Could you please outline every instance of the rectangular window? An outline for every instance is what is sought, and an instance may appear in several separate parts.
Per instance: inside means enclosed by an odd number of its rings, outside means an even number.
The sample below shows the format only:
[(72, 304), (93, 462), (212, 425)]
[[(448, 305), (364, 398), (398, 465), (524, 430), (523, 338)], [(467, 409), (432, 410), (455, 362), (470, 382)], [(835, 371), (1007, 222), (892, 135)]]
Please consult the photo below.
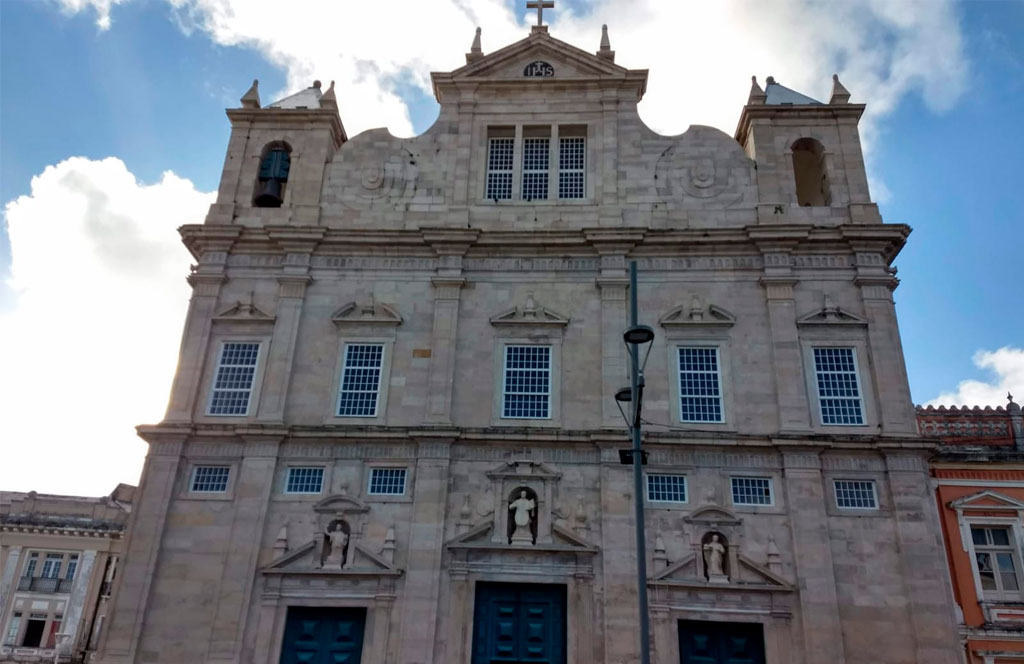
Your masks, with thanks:
[(512, 199), (512, 187), (514, 148), (514, 137), (493, 137), (489, 139), (488, 152), (488, 164), (486, 186), (486, 198), (495, 200)]
[(323, 485), (324, 468), (320, 467), (292, 467), (288, 469), (285, 489), (285, 493), (292, 494), (317, 494), (321, 492)]
[(685, 422), (723, 422), (723, 412), (718, 349), (711, 347), (678, 348), (679, 389), (680, 399), (680, 421)]
[(771, 478), (753, 477), (732, 477), (731, 482), (733, 505), (773, 505), (772, 486)]
[(54, 579), (59, 578), (63, 559), (63, 554), (55, 553), (46, 554), (43, 565), (41, 576), (43, 578)]
[(504, 367), (502, 418), (543, 419), (550, 417), (551, 348), (547, 346), (507, 346), (505, 350)]
[(585, 197), (585, 137), (559, 137), (559, 199), (581, 199)]
[(65, 575), (65, 579), (69, 581), (73, 580), (75, 572), (76, 572), (78, 563), (78, 554), (71, 556), (69, 561)]
[(665, 475), (647, 474), (647, 497), (650, 502), (687, 502), (686, 481), (685, 476), (677, 475)]
[(548, 198), (548, 191), (549, 149), (550, 141), (548, 137), (542, 138), (525, 138), (523, 142), (522, 175), (522, 189), (521, 198), (528, 201)]
[(250, 342), (226, 342), (222, 346), (209, 409), (209, 415), (247, 415), (259, 352), (259, 344)]
[(26, 565), (24, 576), (26, 578), (30, 578), (34, 576), (36, 567), (38, 562), (38, 553), (32, 553)]
[(191, 492), (216, 493), (223, 493), (227, 490), (230, 467), (226, 466), (196, 466), (193, 471), (193, 475), (191, 485)]
[(875, 487), (875, 482), (870, 480), (865, 481), (857, 480), (834, 480), (837, 507), (852, 509), (878, 509)]
[(815, 372), (821, 414), (822, 424), (829, 425), (864, 425), (863, 403), (858, 381), (857, 368), (853, 348), (813, 348)]
[(346, 344), (342, 372), (338, 410), (338, 417), (373, 417), (377, 415), (384, 346), (380, 344)]
[(1015, 552), (1016, 548), (1012, 531), (1010, 527), (984, 526), (970, 526), (976, 565), (983, 591), (999, 593), (1017, 593), (1020, 589), (1020, 583), (1017, 559)]
[(406, 472), (406, 468), (372, 468), (369, 481), (368, 493), (372, 495), (403, 495), (405, 492)]
[(20, 612), (16, 612), (11, 619), (6, 636), (4, 640), (4, 645), (8, 645), (12, 646), (16, 644), (16, 640), (19, 633), (22, 614)]

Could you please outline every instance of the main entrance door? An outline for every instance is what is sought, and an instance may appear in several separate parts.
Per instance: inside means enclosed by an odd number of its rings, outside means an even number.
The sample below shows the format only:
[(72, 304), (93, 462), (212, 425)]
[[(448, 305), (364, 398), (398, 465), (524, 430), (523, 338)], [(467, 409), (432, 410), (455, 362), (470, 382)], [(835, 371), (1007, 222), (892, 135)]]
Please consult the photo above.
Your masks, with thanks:
[(765, 664), (763, 631), (761, 623), (736, 623), (680, 620), (679, 625), (679, 639), (682, 664)]
[(359, 664), (365, 623), (365, 609), (322, 607), (292, 607), (288, 609), (280, 664)]
[(564, 586), (554, 585), (477, 583), (475, 599), (472, 664), (512, 664), (523, 663), (546, 664), (566, 664), (566, 590)]

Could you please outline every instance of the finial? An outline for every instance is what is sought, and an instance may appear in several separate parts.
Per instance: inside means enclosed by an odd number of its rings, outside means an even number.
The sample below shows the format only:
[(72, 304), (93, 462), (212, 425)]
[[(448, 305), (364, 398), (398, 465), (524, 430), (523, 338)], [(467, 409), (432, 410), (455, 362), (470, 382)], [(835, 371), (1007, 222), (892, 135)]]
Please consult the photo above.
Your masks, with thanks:
[(602, 35), (599, 50), (597, 53), (598, 56), (614, 62), (615, 51), (611, 50), (610, 41), (608, 34), (608, 29), (605, 23), (602, 27)]
[(777, 85), (776, 81), (773, 76), (768, 76), (766, 80), (766, 84), (769, 85)]
[(850, 93), (839, 80), (838, 74), (833, 74), (833, 84), (829, 104), (849, 104)]
[(260, 108), (260, 102), (258, 90), (258, 79), (254, 79), (252, 84), (248, 91), (241, 97), (241, 103), (243, 108)]
[(764, 91), (757, 82), (756, 76), (751, 76), (751, 86), (747, 103), (748, 105), (759, 104), (764, 104), (766, 99), (766, 95)]
[(321, 81), (319, 80), (314, 80), (312, 87), (319, 90), (321, 87)]
[(477, 27), (475, 31), (475, 35), (472, 43), (470, 52), (465, 55), (467, 64), (483, 56), (481, 41), (481, 35), (482, 31), (480, 27)]
[(330, 108), (337, 109), (338, 107), (335, 92), (335, 81), (332, 80), (327, 91), (321, 97), (320, 102), (321, 108)]

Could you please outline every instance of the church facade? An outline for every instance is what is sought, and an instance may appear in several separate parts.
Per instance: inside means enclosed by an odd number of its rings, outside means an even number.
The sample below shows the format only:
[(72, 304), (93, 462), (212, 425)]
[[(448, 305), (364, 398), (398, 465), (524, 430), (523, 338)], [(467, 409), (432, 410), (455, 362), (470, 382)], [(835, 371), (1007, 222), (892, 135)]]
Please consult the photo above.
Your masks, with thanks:
[[(333, 87), (315, 86), (263, 108), (256, 83), (228, 115), (232, 128), (220, 188), (205, 222), (180, 229), (196, 263), (189, 277), (193, 292), (166, 418), (138, 430), (150, 446), (98, 662), (614, 663), (639, 661), (633, 501), (644, 500), (652, 662), (736, 662), (767, 664), (957, 663), (956, 626), (926, 462), (935, 448), (917, 433), (894, 308), (894, 259), (910, 234), (907, 225), (884, 223), (869, 194), (857, 128), (863, 110), (836, 79), (829, 103), (820, 103), (774, 82), (753, 85), (734, 136), (698, 125), (675, 137), (656, 134), (637, 116), (648, 73), (618, 66), (605, 33), (595, 54), (558, 41), (540, 24), (519, 42), (485, 55), (478, 34), (463, 68), (432, 76), (441, 114), (421, 136), (400, 140), (381, 128), (347, 136)], [(630, 261), (638, 262), (640, 321), (656, 329), (646, 366), (644, 495), (633, 494), (632, 467), (619, 462), (629, 437), (613, 396), (630, 378), (625, 344)]]

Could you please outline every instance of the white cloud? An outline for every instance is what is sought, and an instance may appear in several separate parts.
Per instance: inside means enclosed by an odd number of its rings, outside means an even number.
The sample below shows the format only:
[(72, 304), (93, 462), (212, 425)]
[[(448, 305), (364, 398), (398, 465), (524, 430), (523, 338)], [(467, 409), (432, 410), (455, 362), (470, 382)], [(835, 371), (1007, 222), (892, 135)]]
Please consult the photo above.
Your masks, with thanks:
[(73, 15), (79, 13), (87, 9), (91, 9), (95, 11), (97, 16), (96, 24), (100, 30), (108, 30), (111, 26), (111, 19), (110, 15), (112, 7), (125, 1), (126, 0), (56, 0), (65, 14)]
[(1007, 393), (1013, 393), (1016, 403), (1021, 403), (1024, 396), (1024, 349), (1007, 346), (994, 351), (980, 350), (973, 357), (974, 364), (978, 367), (989, 371), (994, 374), (990, 381), (969, 380), (961, 381), (955, 391), (942, 393), (925, 405), (1005, 406)]
[(6, 489), (99, 495), (111, 491), (118, 481), (137, 482), (146, 446), (134, 433), (134, 425), (162, 420), (190, 291), (184, 279), (191, 259), (174, 232), (183, 223), (201, 223), (214, 195), (196, 191), (191, 183), (167, 171), (157, 184), (142, 185), (118, 158), (99, 161), (74, 156), (33, 177), (30, 194), (9, 202), (4, 210), (12, 246), (12, 286), (18, 295), (13, 309), (0, 315), (0, 420), (3, 424), (3, 461), (0, 465), (0, 485)]

